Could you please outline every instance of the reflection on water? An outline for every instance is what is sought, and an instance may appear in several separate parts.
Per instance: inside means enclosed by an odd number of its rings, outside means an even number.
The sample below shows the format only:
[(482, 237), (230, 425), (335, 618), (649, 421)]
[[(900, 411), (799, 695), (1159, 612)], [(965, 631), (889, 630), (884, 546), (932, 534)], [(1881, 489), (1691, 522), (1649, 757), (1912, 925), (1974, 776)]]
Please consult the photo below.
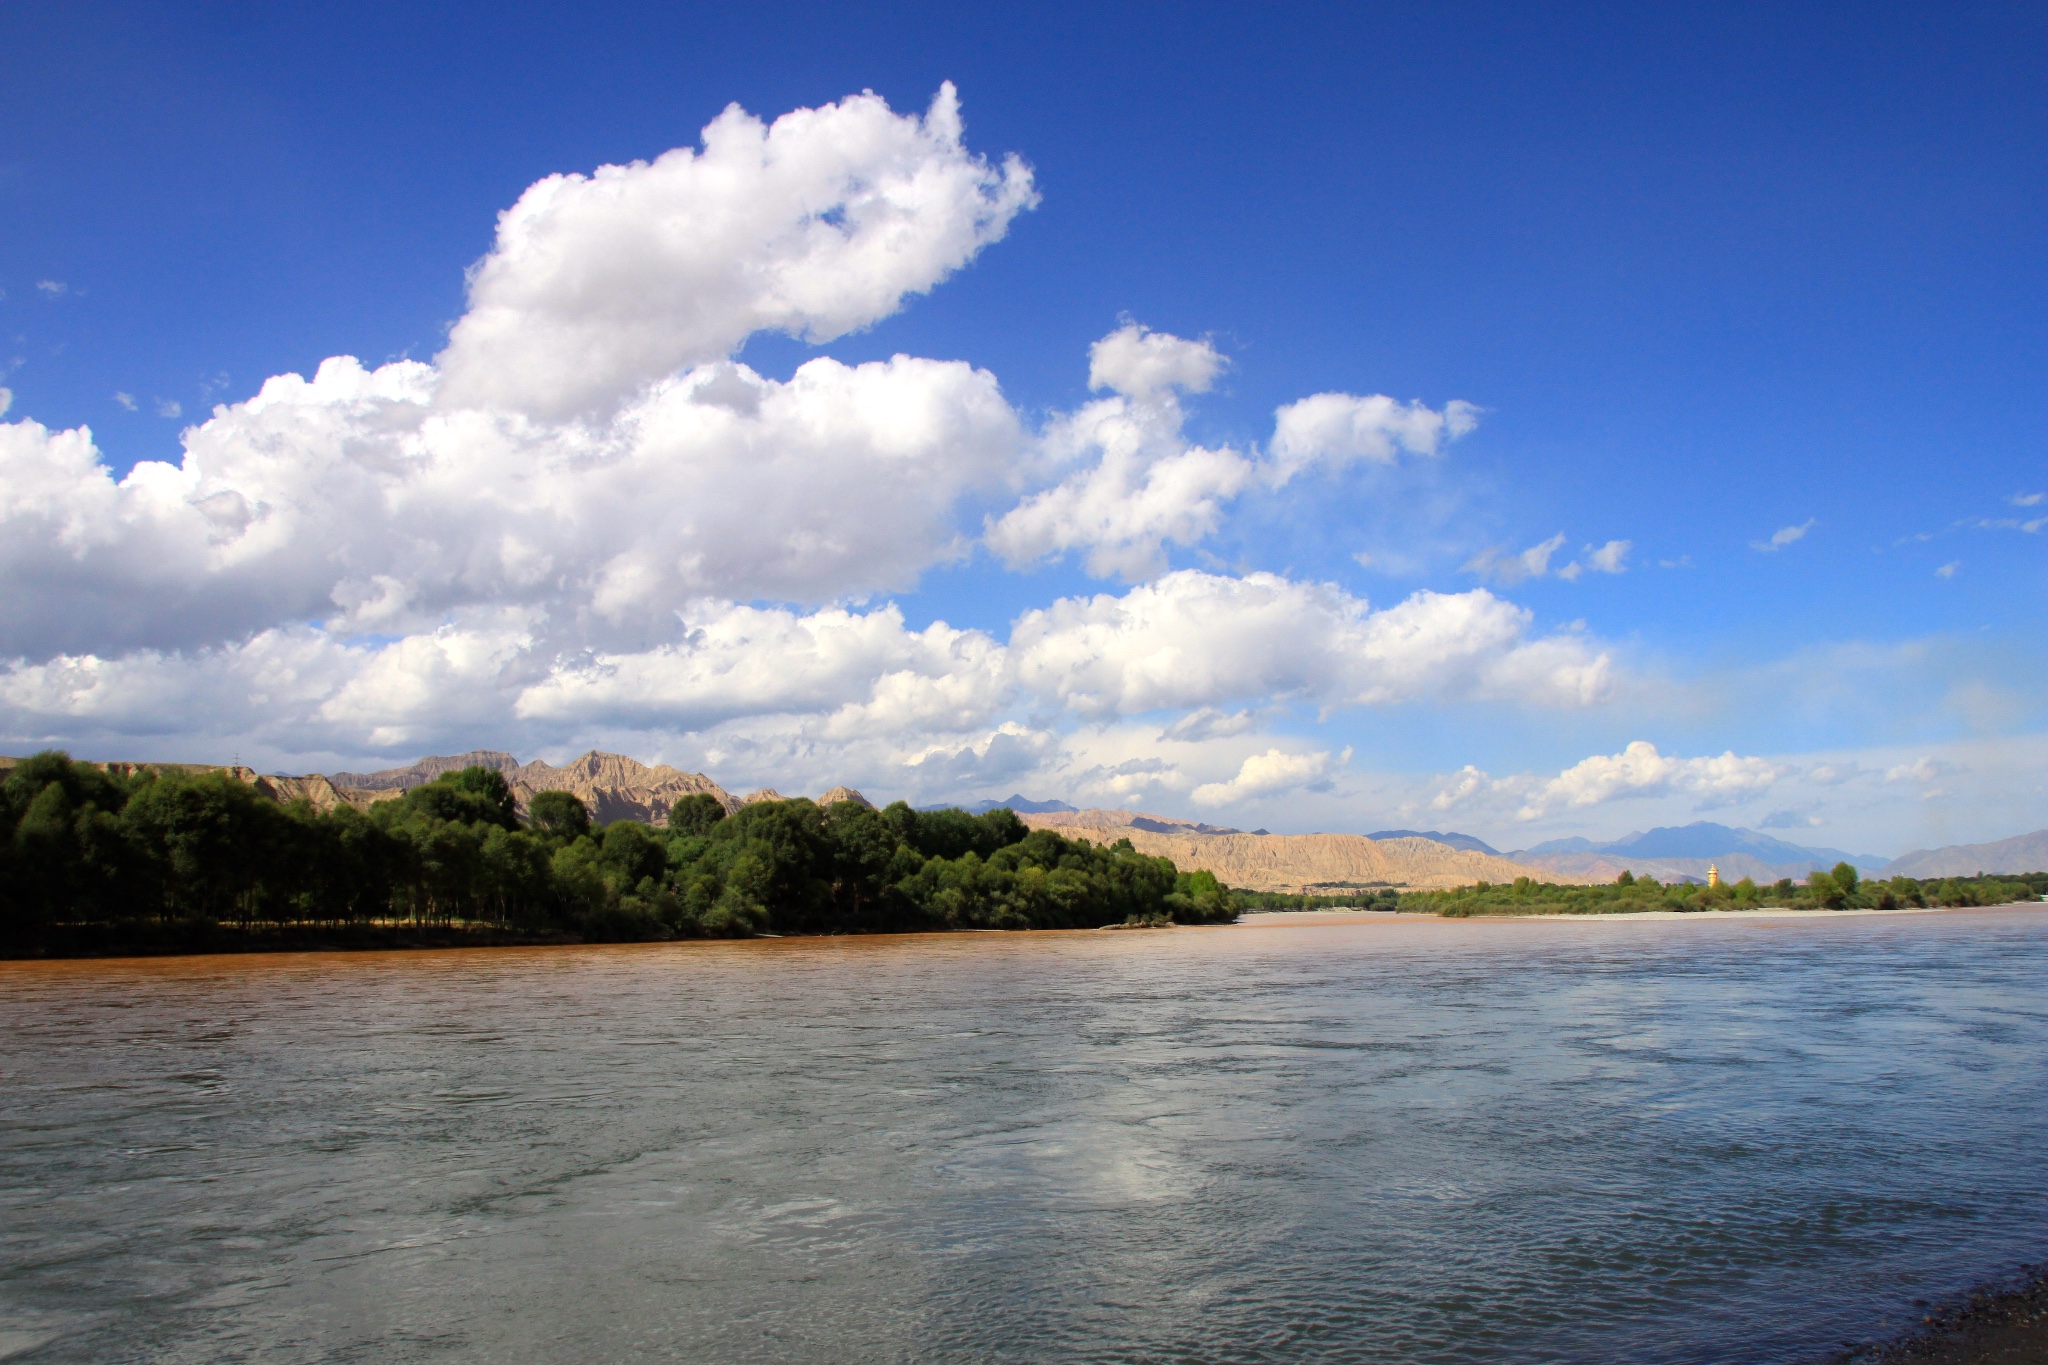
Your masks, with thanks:
[(0, 1356), (39, 1361), (1163, 1361), (1802, 1361), (1905, 1322), (1912, 1304), (2043, 1253), (2048, 1133), (2048, 911), (1733, 923), (1530, 924), (1393, 920), (1347, 925), (0, 965)]

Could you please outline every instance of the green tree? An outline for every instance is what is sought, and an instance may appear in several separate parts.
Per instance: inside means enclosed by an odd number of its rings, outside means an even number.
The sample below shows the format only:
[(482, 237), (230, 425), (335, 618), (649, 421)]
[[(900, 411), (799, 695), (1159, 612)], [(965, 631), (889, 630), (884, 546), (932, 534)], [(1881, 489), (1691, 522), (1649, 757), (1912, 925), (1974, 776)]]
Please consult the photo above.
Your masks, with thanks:
[(573, 840), (589, 832), (591, 828), (591, 818), (585, 803), (571, 792), (551, 790), (536, 793), (531, 800), (529, 810), (532, 827), (550, 837), (563, 840)]
[(1809, 875), (1808, 882), (1809, 894), (1816, 905), (1826, 909), (1839, 909), (1846, 903), (1847, 893), (1831, 874), (1816, 870)]
[(705, 835), (718, 823), (726, 818), (725, 808), (717, 798), (707, 793), (696, 793), (680, 798), (670, 809), (667, 824), (672, 835)]

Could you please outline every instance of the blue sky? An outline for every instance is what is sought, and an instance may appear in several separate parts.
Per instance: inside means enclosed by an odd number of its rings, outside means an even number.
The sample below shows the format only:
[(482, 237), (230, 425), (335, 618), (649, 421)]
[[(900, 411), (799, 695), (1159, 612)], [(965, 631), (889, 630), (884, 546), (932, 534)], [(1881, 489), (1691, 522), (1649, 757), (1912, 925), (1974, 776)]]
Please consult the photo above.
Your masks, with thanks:
[[(45, 560), (19, 552), (0, 729), (12, 749), (56, 741), (97, 757), (243, 757), (294, 770), (485, 745), (560, 756), (594, 744), (796, 791), (852, 779), (884, 796), (1055, 795), (1280, 828), (1468, 827), (1504, 843), (1709, 817), (1880, 852), (2042, 826), (2044, 516), (2048, 302), (2043, 296), (2044, 17), (2030, 6), (1290, 8), (1085, 7), (977, 14), (935, 7), (149, 7), (79, 4), (16, 17), (0, 161), (0, 322), (10, 422), (89, 429), (106, 473), (182, 458), (185, 428), (331, 356), (433, 362), (467, 307), (464, 270), (493, 252), (496, 217), (540, 179), (685, 149), (732, 102), (766, 122), (870, 89), (906, 120), (953, 81), (965, 116), (964, 156), (1025, 161), (1036, 201), (823, 344), (743, 330), (727, 351), (764, 382), (785, 383), (807, 359), (964, 361), (993, 377), (1021, 435), (971, 458), (934, 446), (954, 546), (933, 539), (889, 574), (714, 572), (647, 589), (645, 621), (579, 634), (564, 624), (591, 604), (483, 589), (429, 599), (387, 516), (330, 525), (318, 551), (338, 581), (253, 607), (233, 574), (291, 576), (214, 545), (169, 591), (105, 530), (64, 541), (52, 498), (14, 511), (51, 535)], [(1026, 613), (1146, 591), (1177, 573), (1333, 587), (1354, 614), (1481, 591), (1527, 615), (1506, 650), (1565, 640), (1605, 671), (1571, 700), (1457, 666), (1368, 686), (1342, 649), (1248, 678), (1099, 695), (1052, 682), (1011, 634)], [(1164, 540), (1150, 565), (1094, 574), (1072, 534), (1028, 563), (1006, 561), (984, 528), (1086, 467), (1048, 464), (1052, 433), (1090, 403), (1090, 346), (1130, 322), (1207, 347), (1228, 365), (1179, 397), (1177, 440), (1245, 460), (1203, 532)], [(687, 649), (690, 621), (724, 620), (757, 651), (719, 677), (791, 676), (764, 629), (684, 600), (787, 613), (900, 611), (905, 638), (938, 622), (1009, 652), (956, 668), (874, 647), (797, 697), (761, 683), (730, 697), (662, 680), (561, 693), (562, 670)], [(1386, 460), (1333, 455), (1280, 483), (1269, 465), (1278, 409), (1318, 393), (1477, 406), (1474, 430)], [(884, 715), (876, 679), (906, 670), (943, 693), (961, 667), (1001, 673), (972, 706)], [(732, 528), (776, 495), (683, 482), (648, 489)], [(1120, 668), (1207, 677), (1202, 659), (1125, 623)], [(404, 611), (334, 613), (349, 565), (407, 584)], [(404, 643), (510, 631), (524, 643), (423, 663)], [(1224, 656), (1261, 642), (1180, 603), (1174, 619)], [(551, 548), (551, 571), (596, 583), (589, 538)], [(40, 488), (57, 456), (23, 445), (7, 481)], [(367, 668), (344, 700), (311, 678)], [(1542, 576), (1516, 557), (1563, 534)], [(1622, 540), (1617, 573), (1590, 568), (1592, 551)], [(828, 440), (810, 454), (861, 485)]]

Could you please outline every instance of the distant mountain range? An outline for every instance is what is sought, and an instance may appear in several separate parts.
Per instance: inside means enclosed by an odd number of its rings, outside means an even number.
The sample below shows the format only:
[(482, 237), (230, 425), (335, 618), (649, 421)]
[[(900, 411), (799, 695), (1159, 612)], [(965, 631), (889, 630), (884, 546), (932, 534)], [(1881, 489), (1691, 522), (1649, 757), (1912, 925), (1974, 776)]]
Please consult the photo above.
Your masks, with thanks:
[(1797, 845), (1760, 832), (1703, 821), (1679, 827), (1661, 827), (1629, 834), (1611, 842), (1597, 843), (1580, 837), (1543, 842), (1512, 856), (1572, 853), (1603, 853), (1635, 858), (1716, 858), (1740, 854), (1771, 864), (1807, 862), (1829, 866), (1846, 861), (1866, 872), (1883, 869), (1890, 861), (1878, 855), (1859, 855), (1832, 848)]
[[(971, 814), (981, 814), (1000, 808), (1008, 808), (1020, 815), (1046, 813), (1072, 812), (1078, 809), (1069, 803), (1056, 800), (1036, 801), (1014, 793), (1011, 797), (999, 800), (984, 800), (964, 807)], [(918, 809), (942, 809), (951, 808), (951, 802)]]
[(1980, 872), (1996, 874), (2048, 871), (2048, 829), (1990, 843), (1947, 846), (1929, 850), (1916, 850), (1902, 855), (1886, 869), (1892, 874), (1920, 879), (1955, 876), (1970, 876)]
[(1557, 839), (1506, 855), (1577, 881), (1609, 881), (1624, 871), (1665, 881), (1705, 881), (1715, 867), (1727, 882), (1747, 878), (1761, 885), (1783, 879), (1802, 880), (1815, 870), (1827, 870), (1846, 860), (1866, 876), (1887, 870), (1891, 861), (1875, 854), (1856, 855), (1832, 848), (1797, 845), (1760, 832), (1708, 822), (1636, 832), (1614, 841), (1596, 842), (1582, 838)]

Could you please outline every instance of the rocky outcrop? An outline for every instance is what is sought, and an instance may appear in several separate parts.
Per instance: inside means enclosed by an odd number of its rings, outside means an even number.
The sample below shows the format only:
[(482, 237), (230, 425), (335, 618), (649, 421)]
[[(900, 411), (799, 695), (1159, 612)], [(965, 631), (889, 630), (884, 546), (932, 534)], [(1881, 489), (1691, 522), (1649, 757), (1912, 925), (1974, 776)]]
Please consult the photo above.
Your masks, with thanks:
[(869, 809), (874, 809), (873, 804), (857, 790), (842, 785), (831, 789), (815, 800), (817, 805), (828, 808), (841, 801), (849, 801)]
[(1127, 837), (1141, 853), (1171, 858), (1180, 870), (1208, 869), (1229, 886), (1258, 891), (1317, 893), (1388, 885), (1410, 889), (1430, 889), (1470, 884), (1477, 881), (1511, 882), (1521, 875), (1556, 881), (1555, 875), (1499, 857), (1420, 838), (1376, 840), (1353, 834), (1272, 835), (1214, 831), (1214, 827), (1125, 811), (1090, 810), (1025, 814), (1020, 817), (1027, 825), (1105, 844)]
[[(260, 774), (247, 766), (234, 765), (109, 761), (87, 763), (115, 776), (131, 777), (146, 773), (192, 776), (219, 773), (254, 787), (282, 804), (305, 799), (316, 809), (324, 812), (345, 804), (365, 806), (369, 803), (364, 793), (356, 789), (340, 790), (326, 777), (321, 775), (298, 777)], [(22, 759), (0, 757), (0, 780)]]

